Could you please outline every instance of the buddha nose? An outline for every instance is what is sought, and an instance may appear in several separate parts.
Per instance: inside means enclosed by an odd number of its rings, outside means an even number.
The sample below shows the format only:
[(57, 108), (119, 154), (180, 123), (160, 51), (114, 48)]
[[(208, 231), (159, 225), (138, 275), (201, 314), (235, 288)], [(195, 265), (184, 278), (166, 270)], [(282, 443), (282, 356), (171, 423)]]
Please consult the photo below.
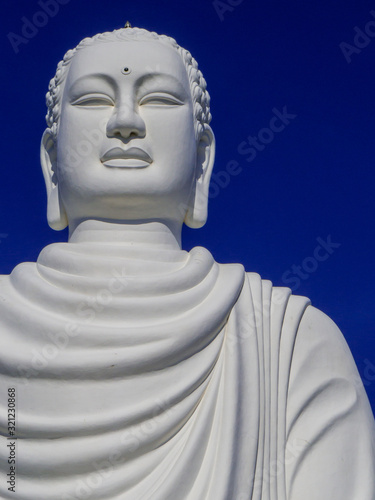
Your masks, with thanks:
[(136, 110), (134, 106), (124, 103), (115, 108), (112, 115), (107, 124), (107, 137), (116, 137), (126, 139), (145, 136), (146, 129), (144, 121)]

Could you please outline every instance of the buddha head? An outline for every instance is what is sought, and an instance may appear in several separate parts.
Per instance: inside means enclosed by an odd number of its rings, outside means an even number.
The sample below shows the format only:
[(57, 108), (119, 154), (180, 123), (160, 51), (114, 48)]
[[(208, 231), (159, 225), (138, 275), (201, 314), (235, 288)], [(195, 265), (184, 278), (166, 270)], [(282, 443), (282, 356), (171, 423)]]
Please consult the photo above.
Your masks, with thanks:
[(74, 228), (82, 221), (90, 219), (118, 222), (125, 221), (161, 221), (177, 226), (184, 222), (191, 227), (201, 227), (206, 222), (209, 184), (215, 153), (215, 141), (210, 125), (209, 96), (204, 78), (191, 54), (176, 43), (172, 38), (136, 28), (125, 28), (83, 39), (76, 48), (66, 53), (50, 83), (47, 95), (47, 128), (43, 135), (41, 147), (41, 161), (47, 189), (48, 203), (47, 218), (51, 227), (58, 230), (67, 227)]

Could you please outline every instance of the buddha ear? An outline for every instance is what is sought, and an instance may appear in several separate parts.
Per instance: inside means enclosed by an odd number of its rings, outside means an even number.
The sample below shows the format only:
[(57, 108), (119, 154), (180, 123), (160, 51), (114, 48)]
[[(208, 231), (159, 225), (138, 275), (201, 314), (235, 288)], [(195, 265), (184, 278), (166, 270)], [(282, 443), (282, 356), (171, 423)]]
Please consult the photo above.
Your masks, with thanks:
[(66, 213), (60, 198), (56, 172), (57, 159), (56, 144), (51, 129), (47, 128), (43, 135), (41, 143), (40, 157), (47, 193), (47, 219), (51, 228), (57, 230), (61, 230), (67, 227), (68, 223)]
[(209, 186), (215, 158), (215, 151), (216, 147), (215, 138), (212, 130), (209, 125), (205, 125), (197, 146), (196, 175), (196, 179), (189, 202), (184, 222), (188, 226), (192, 228), (200, 228), (206, 223), (208, 211)]

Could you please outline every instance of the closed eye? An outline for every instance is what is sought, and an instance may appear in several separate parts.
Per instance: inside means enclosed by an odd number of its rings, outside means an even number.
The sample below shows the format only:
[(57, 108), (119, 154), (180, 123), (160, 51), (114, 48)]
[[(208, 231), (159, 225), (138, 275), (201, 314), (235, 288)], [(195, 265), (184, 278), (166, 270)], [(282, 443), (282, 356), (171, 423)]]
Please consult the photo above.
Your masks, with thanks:
[(93, 107), (114, 106), (114, 101), (110, 97), (103, 94), (89, 94), (82, 96), (72, 102), (72, 105), (76, 106)]
[(144, 105), (165, 106), (179, 106), (184, 104), (184, 102), (170, 94), (160, 93), (152, 93), (154, 94), (149, 94), (145, 96), (140, 100), (139, 105)]

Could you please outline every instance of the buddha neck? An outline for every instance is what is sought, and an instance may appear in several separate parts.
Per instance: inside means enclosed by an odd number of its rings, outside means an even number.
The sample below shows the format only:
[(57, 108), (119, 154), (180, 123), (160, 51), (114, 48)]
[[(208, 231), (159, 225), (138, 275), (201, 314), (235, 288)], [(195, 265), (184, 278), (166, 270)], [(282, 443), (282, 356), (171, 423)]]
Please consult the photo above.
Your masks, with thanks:
[(120, 245), (124, 247), (140, 247), (152, 250), (158, 249), (169, 250), (181, 250), (181, 228), (172, 228), (163, 222), (156, 221), (134, 222), (118, 222), (118, 223), (93, 220), (85, 220), (76, 226), (71, 232), (69, 238), (69, 243), (78, 243), (107, 244)]

